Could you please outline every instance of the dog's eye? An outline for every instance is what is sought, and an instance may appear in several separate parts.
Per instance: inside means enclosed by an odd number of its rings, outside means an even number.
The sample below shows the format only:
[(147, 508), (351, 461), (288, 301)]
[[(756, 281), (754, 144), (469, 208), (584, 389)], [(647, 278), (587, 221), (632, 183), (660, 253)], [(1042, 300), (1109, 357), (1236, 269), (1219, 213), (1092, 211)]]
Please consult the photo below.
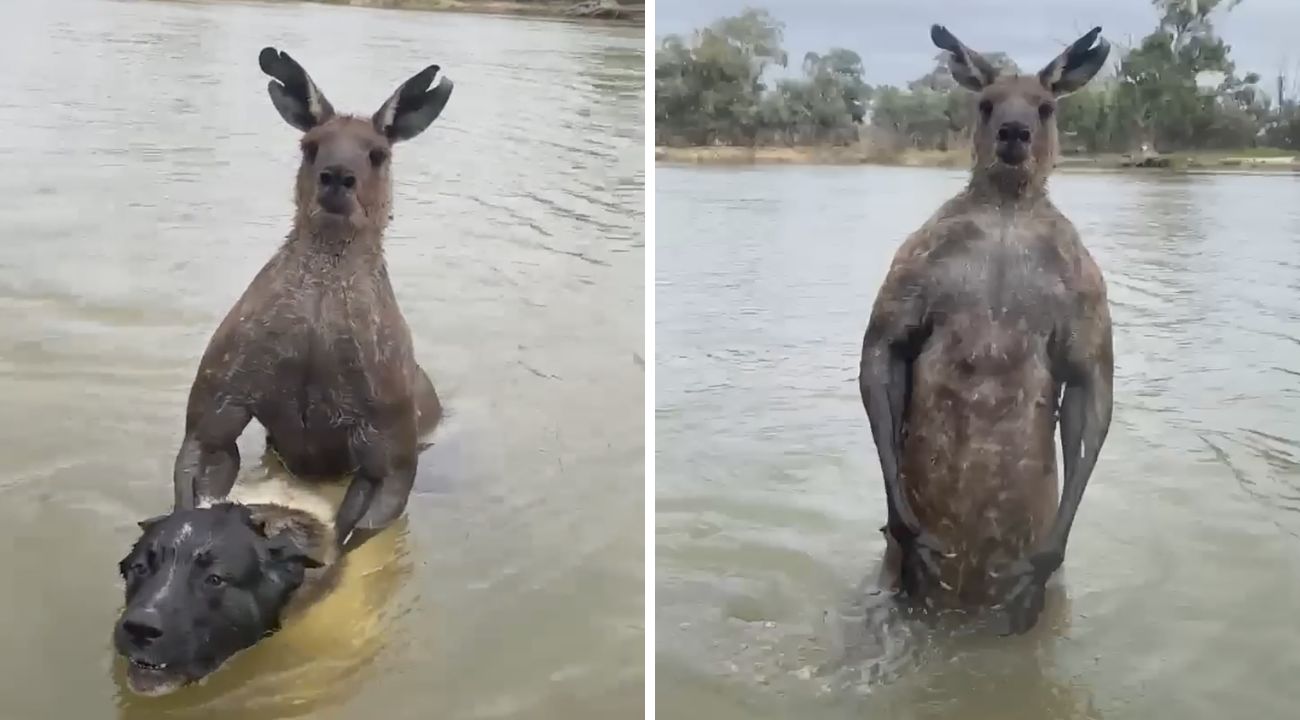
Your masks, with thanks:
[(215, 587), (222, 587), (226, 582), (224, 578), (215, 574), (211, 574), (205, 577), (205, 582), (208, 586)]
[(373, 166), (377, 168), (383, 165), (388, 160), (388, 152), (382, 149), (377, 148), (369, 151), (369, 159)]

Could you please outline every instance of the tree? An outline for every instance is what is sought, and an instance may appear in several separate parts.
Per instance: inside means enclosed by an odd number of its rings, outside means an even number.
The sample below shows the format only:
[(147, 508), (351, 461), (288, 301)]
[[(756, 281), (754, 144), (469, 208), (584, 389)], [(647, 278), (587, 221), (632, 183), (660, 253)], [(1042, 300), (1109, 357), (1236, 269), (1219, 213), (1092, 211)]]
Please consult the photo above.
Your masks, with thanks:
[[(700, 144), (844, 144), (858, 138), (857, 125), (865, 120), (899, 146), (946, 149), (967, 137), (977, 118), (973, 94), (957, 86), (948, 69), (946, 53), (938, 53), (930, 70), (901, 88), (867, 86), (862, 57), (842, 47), (804, 55), (798, 77), (784, 77), (769, 87), (763, 82), (772, 66), (786, 66), (782, 24), (764, 10), (749, 10), (733, 18), (724, 18), (686, 38), (665, 37), (656, 54), (656, 122), (660, 142)], [(1100, 77), (1082, 91), (1061, 100), (1056, 118), (1064, 151), (1106, 152), (1129, 151), (1146, 145), (1162, 151), (1213, 148), (1242, 148), (1265, 142), (1300, 148), (1300, 110), (1294, 101), (1274, 109), (1254, 73), (1238, 74), (1228, 45), (1214, 33), (1213, 14), (1230, 11), (1243, 0), (1150, 0), (1159, 15), (1157, 26), (1134, 47), (1114, 52), (1115, 75)], [(1003, 73), (1021, 72), (1006, 53), (983, 53)]]
[[(1196, 147), (1254, 143), (1256, 132), (1249, 127), (1257, 122), (1256, 114), (1267, 107), (1258, 102), (1264, 97), (1256, 86), (1258, 75), (1236, 78), (1234, 65), (1229, 58), (1231, 48), (1215, 34), (1210, 16), (1217, 8), (1228, 12), (1242, 0), (1151, 0), (1160, 14), (1159, 26), (1125, 57), (1121, 64), (1117, 102), (1131, 124), (1131, 138), (1147, 143), (1162, 151), (1185, 149)], [(1203, 77), (1222, 75), (1217, 87), (1201, 88), (1198, 83)]]
[(677, 36), (664, 37), (656, 54), (656, 141), (666, 143), (754, 145), (759, 142), (802, 143), (845, 143), (857, 138), (853, 120), (864, 118), (871, 91), (864, 81), (861, 57), (851, 51), (834, 47), (824, 55), (811, 53), (804, 58), (802, 78), (781, 80), (771, 89), (762, 81), (769, 67), (787, 65), (787, 54), (781, 46), (783, 25), (764, 10), (750, 10), (737, 16), (722, 19), (694, 34), (689, 41)]
[(853, 122), (861, 123), (865, 117), (872, 89), (863, 81), (864, 69), (860, 56), (853, 51), (841, 48), (832, 48), (824, 56), (811, 51), (805, 55), (802, 69), (806, 78), (828, 98), (837, 98), (842, 101)]

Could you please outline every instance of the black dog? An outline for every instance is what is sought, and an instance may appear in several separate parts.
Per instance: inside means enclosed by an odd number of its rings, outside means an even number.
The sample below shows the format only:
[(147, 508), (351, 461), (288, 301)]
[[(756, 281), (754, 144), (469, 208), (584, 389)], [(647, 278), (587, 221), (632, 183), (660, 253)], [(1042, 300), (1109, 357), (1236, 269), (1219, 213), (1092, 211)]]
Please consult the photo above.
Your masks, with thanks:
[(125, 584), (125, 607), (114, 631), (115, 650), (129, 661), (127, 677), (131, 691), (144, 695), (162, 695), (207, 676), (240, 651), (279, 629), (283, 618), (326, 590), (337, 574), (340, 558), (329, 514), (260, 501), (246, 505), (227, 502), (191, 510), (185, 510), (139, 523), (144, 533), (119, 565)]

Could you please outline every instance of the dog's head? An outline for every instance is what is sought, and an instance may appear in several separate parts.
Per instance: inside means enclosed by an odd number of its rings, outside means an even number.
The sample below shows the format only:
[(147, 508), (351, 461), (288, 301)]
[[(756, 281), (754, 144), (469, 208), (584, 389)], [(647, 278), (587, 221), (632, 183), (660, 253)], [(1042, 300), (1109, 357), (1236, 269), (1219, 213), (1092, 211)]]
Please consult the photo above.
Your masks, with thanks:
[(129, 661), (127, 682), (133, 692), (148, 695), (162, 695), (210, 674), (231, 656), (279, 628), (282, 612), (296, 589), (302, 584), (307, 568), (321, 567), (287, 531), (268, 537), (264, 527), (246, 506), (224, 503), (210, 507), (177, 512), (141, 522), (142, 535), (119, 565), (125, 584), (125, 606), (114, 631), (115, 650)]

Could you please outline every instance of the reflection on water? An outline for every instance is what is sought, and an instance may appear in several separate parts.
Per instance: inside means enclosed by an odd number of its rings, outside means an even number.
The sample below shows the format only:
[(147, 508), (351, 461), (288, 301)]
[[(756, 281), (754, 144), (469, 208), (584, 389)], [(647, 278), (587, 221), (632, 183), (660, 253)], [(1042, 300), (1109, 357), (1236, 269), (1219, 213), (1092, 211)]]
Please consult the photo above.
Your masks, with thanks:
[[(0, 526), (5, 530), (0, 595), (0, 718), (355, 717), (381, 708), (385, 718), (470, 717), (603, 718), (639, 716), (643, 689), (643, 317), (643, 42), (638, 28), (300, 4), (19, 0), (0, 3), (0, 187), (0, 398)], [(345, 589), (193, 690), (154, 700), (123, 695), (109, 637), (123, 594), (115, 565), (137, 535), (136, 521), (165, 509), (189, 384), (211, 331), (287, 232), (298, 139), (273, 110), (255, 57), (265, 44), (291, 51), (341, 111), (370, 112), (407, 76), (434, 61), (457, 83), (453, 100), (431, 130), (395, 151), (395, 213), (386, 248), (394, 288), (414, 335), (417, 357), (432, 377), (450, 412), (422, 461), (405, 523), (366, 546), (348, 570)], [(252, 427), (241, 443), (247, 471), (257, 476), (263, 438)]]
[(1116, 343), (1116, 408), (1111, 433), (1076, 523), (1062, 581), (1041, 624), (1023, 638), (1000, 638), (956, 619), (932, 630), (908, 620), (872, 591), (882, 549), (883, 487), (856, 381), (862, 335), (873, 299), (898, 243), (965, 182), (962, 171), (876, 168), (691, 169), (661, 166), (657, 173), (656, 420), (658, 703), (664, 717), (763, 718), (1219, 718), (1232, 711), (1282, 718), (1300, 701), (1294, 598), (1300, 597), (1300, 349), (1300, 180), (1289, 176), (1062, 174), (1052, 181), (1055, 200), (1075, 222), (1108, 279)]

